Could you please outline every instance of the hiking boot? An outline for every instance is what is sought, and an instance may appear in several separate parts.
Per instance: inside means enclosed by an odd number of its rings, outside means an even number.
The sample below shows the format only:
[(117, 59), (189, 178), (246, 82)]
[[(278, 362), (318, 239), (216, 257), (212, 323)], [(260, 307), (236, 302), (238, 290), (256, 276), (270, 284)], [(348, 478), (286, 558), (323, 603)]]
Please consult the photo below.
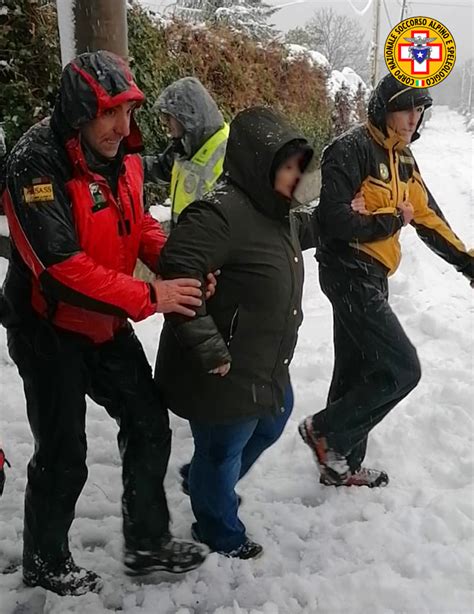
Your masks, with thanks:
[(27, 566), (24, 562), (23, 569), (23, 580), (26, 586), (32, 587), (39, 586), (62, 596), (75, 596), (84, 594), (88, 592), (99, 592), (103, 585), (102, 579), (94, 572), (78, 566), (70, 555), (66, 560), (58, 564), (53, 565), (43, 561), (38, 555), (34, 555)]
[(223, 551), (218, 553), (227, 557), (238, 558), (243, 560), (259, 558), (263, 553), (263, 547), (259, 544), (253, 541), (246, 537), (246, 541), (242, 545), (235, 549), (229, 552), (225, 552)]
[[(179, 468), (179, 473), (182, 479), (181, 486), (182, 492), (188, 496), (190, 496), (189, 485), (189, 472), (190, 464), (185, 464)], [(237, 497), (238, 507), (240, 507), (242, 503), (242, 497), (238, 494), (236, 494)]]
[(345, 480), (335, 479), (333, 475), (329, 475), (325, 470), (321, 470), (320, 483), (329, 486), (366, 486), (370, 488), (386, 486), (389, 482), (389, 478), (387, 473), (383, 471), (363, 467), (352, 473)]
[[(253, 558), (257, 558), (263, 554), (263, 547), (259, 544), (247, 538), (241, 546), (231, 551), (217, 551), (217, 553), (231, 558), (239, 558), (244, 560)], [(192, 537), (197, 541), (202, 543), (202, 539), (198, 531), (197, 523), (193, 523), (191, 530)]]
[(4, 466), (6, 465), (11, 468), (11, 466), (9, 462), (6, 458), (4, 453), (2, 449), (0, 449), (0, 497), (3, 493), (5, 481), (5, 475)]
[(342, 481), (346, 480), (352, 476), (345, 456), (330, 448), (325, 437), (318, 434), (314, 429), (311, 415), (305, 419), (299, 424), (298, 429), (300, 435), (305, 443), (310, 447), (314, 454), (317, 463), (320, 469), (321, 476), (325, 475), (325, 480)]
[(131, 550), (127, 550), (125, 554), (124, 561), (128, 575), (143, 575), (157, 571), (166, 571), (172, 573), (184, 573), (195, 569), (201, 565), (207, 557), (208, 551), (207, 547), (200, 544), (171, 537), (164, 538), (157, 549), (152, 551)]

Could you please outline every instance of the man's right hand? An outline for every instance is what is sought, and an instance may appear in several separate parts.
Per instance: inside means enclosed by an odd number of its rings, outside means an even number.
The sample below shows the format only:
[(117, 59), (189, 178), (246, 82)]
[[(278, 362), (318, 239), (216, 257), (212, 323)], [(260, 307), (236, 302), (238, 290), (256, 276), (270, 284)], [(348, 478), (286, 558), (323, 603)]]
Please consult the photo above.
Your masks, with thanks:
[(358, 191), (351, 202), (351, 207), (353, 211), (359, 214), (364, 215), (372, 215), (366, 208), (365, 199), (361, 191)]
[(157, 279), (152, 283), (155, 293), (157, 305), (156, 311), (159, 313), (177, 313), (189, 317), (194, 317), (197, 313), (188, 307), (200, 307), (202, 303), (201, 281), (189, 278), (178, 278), (180, 279), (166, 280)]
[(222, 377), (225, 377), (229, 371), (231, 366), (229, 362), (222, 365), (209, 371), (210, 374), (213, 374), (218, 375)]
[(414, 215), (414, 209), (412, 204), (407, 200), (405, 200), (399, 204), (397, 208), (399, 209), (401, 213), (403, 218), (403, 222), (404, 226), (410, 224), (413, 219)]

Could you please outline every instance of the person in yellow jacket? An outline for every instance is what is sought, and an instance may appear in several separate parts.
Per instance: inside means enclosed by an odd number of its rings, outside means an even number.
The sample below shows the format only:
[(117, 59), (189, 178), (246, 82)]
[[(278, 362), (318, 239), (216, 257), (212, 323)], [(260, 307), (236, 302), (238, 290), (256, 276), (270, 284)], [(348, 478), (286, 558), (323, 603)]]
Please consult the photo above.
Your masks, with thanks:
[(419, 135), (417, 131), (432, 100), (428, 89), (407, 87), (388, 74), (377, 85), (368, 104), (368, 123), (356, 127), (337, 138), (323, 153), (320, 203), (313, 217), (320, 231), (320, 245), (317, 250), (321, 288), (332, 304), (335, 362), (326, 408), (299, 424), (300, 435), (312, 450), (320, 470), (320, 482), (327, 485), (366, 486), (385, 486), (389, 476), (383, 471), (362, 467), (368, 434), (419, 382), (421, 371), (417, 353), (388, 303), (388, 276), (394, 273), (400, 261), (399, 234), (409, 222), (429, 247), (472, 281), (474, 277), (474, 258), (450, 227), (433, 197), (425, 185), (409, 146)]
[(185, 77), (174, 82), (162, 91), (154, 107), (159, 113), (167, 129), (172, 141), (160, 156), (145, 156), (145, 181), (170, 183), (170, 193), (172, 212), (172, 223), (176, 224), (180, 213), (192, 202), (200, 199), (211, 190), (222, 173), (226, 146), (229, 133), (229, 128), (211, 95), (196, 77)]

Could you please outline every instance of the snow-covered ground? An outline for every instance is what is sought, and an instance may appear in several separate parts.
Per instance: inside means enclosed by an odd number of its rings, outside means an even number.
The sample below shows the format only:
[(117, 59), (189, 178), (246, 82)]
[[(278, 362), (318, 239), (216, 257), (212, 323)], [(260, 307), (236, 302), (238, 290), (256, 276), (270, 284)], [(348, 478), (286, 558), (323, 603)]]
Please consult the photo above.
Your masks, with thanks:
[[(337, 489), (320, 486), (310, 453), (296, 433), (298, 419), (322, 407), (331, 373), (332, 356), (330, 307), (318, 288), (315, 263), (309, 253), (306, 258), (307, 277), (304, 304), (306, 315), (292, 369), (297, 405), (284, 435), (238, 487), (245, 500), (240, 512), (250, 535), (265, 546), (264, 556), (255, 562), (236, 561), (212, 554), (200, 569), (172, 582), (151, 578), (141, 585), (126, 578), (121, 567), (120, 466), (115, 440), (116, 426), (101, 408), (90, 402), (88, 415), (89, 479), (77, 507), (77, 517), (71, 529), (71, 548), (78, 562), (102, 574), (107, 584), (102, 594), (67, 598), (22, 586), (20, 571), (0, 577), (0, 613), (7, 614), (33, 612), (91, 614), (120, 611), (130, 614), (463, 614), (473, 613), (473, 382), (473, 294), (466, 279), (423, 246), (412, 229), (403, 230), (404, 261), (391, 283), (391, 303), (419, 351), (424, 375), (418, 388), (375, 429), (369, 445), (367, 463), (387, 469), (392, 481), (386, 489)], [(445, 108), (435, 109), (415, 150), (422, 173), (453, 227), (467, 244), (473, 244), (473, 136), (465, 131), (461, 117)], [(0, 509), (0, 566), (20, 557), (25, 469), (32, 450), (32, 440), (26, 419), (20, 381), (7, 353), (4, 330), (0, 331), (1, 440), (12, 463)], [(174, 447), (166, 481), (175, 535), (188, 538), (192, 515), (188, 498), (179, 490), (178, 467), (192, 455), (192, 442), (186, 422), (173, 417)], [(153, 362), (162, 319), (155, 317), (136, 328)], [(6, 268), (1, 262), (0, 280)]]

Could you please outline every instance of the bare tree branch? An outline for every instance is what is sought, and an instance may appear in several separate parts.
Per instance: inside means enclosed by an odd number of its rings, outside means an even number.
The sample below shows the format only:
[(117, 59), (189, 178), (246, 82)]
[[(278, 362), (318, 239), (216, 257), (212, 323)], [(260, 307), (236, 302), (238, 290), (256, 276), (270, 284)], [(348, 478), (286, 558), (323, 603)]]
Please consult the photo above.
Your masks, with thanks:
[(337, 13), (331, 8), (324, 8), (318, 10), (303, 28), (296, 28), (289, 31), (286, 37), (287, 42), (300, 44), (304, 45), (325, 55), (332, 69), (341, 70), (348, 65), (364, 78), (368, 78), (368, 43), (360, 26), (356, 20)]

